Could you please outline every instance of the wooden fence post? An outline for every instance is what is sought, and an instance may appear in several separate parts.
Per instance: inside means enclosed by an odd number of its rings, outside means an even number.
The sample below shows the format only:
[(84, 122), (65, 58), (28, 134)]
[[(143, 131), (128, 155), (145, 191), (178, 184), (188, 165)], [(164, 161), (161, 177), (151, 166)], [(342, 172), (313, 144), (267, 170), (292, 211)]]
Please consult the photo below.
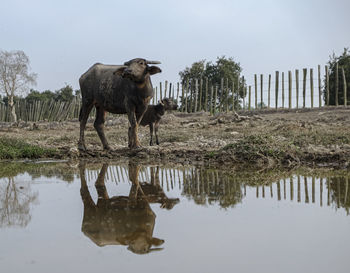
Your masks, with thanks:
[(277, 110), (278, 106), (278, 100), (279, 84), (279, 71), (276, 71), (275, 74), (275, 107)]
[(210, 92), (210, 97), (209, 101), (210, 107), (209, 106), (210, 114), (213, 114), (213, 96), (214, 90), (212, 89), (214, 89), (213, 85), (211, 85)]
[(187, 78), (186, 82), (185, 97), (185, 111), (186, 113), (189, 112), (188, 109), (188, 103), (189, 87), (189, 81)]
[(195, 85), (194, 100), (194, 112), (197, 112), (197, 108), (198, 96), (198, 89), (199, 87), (198, 80), (196, 77), (195, 81)]
[(289, 106), (288, 106), (290, 110), (292, 107), (292, 72), (290, 71), (288, 71), (288, 96)]
[(284, 72), (282, 72), (282, 108), (284, 108), (285, 97), (284, 86), (285, 88), (284, 79)]
[(179, 99), (180, 85), (178, 81), (177, 83), (177, 90), (176, 101), (178, 105), (179, 103)]
[(34, 103), (35, 105), (34, 121), (37, 122), (39, 119), (40, 109), (41, 103), (39, 99), (38, 101), (37, 101)]
[(261, 91), (260, 89), (261, 93), (261, 104), (260, 108), (263, 108), (263, 74), (261, 74), (260, 77), (260, 87)]
[(321, 83), (321, 67), (322, 66), (318, 65), (318, 82), (319, 98), (319, 107), (323, 106), (322, 105), (321, 94), (322, 96)]
[(199, 105), (198, 107), (200, 112), (202, 109), (202, 101), (203, 85), (203, 80), (201, 77), (200, 81), (199, 94)]
[(0, 121), (5, 122), (6, 110), (5, 106), (4, 104), (0, 104)]
[[(40, 117), (42, 109), (42, 103), (39, 99), (37, 102), (37, 110), (36, 117), (36, 121), (40, 121)], [(73, 99), (71, 102), (72, 106), (74, 102), (74, 101)], [(69, 109), (69, 113), (67, 114), (70, 114), (71, 109)]]
[(228, 111), (229, 103), (228, 99), (229, 101), (229, 89), (228, 82), (228, 78), (226, 78), (225, 91), (225, 110), (226, 114)]
[(214, 113), (215, 113), (217, 109), (216, 110), (217, 106), (216, 104), (218, 103), (216, 103), (218, 92), (218, 87), (216, 84), (215, 88), (214, 103)]
[(169, 98), (172, 98), (172, 84), (170, 81), (169, 88)]
[(298, 110), (299, 104), (299, 70), (297, 69), (295, 70), (296, 84), (296, 107)]
[(205, 81), (205, 98), (204, 107), (203, 107), (206, 113), (207, 112), (209, 111), (208, 106), (208, 79), (206, 76)]
[(242, 82), (243, 96), (243, 105), (242, 109), (245, 109), (245, 102), (246, 92), (247, 94), (245, 84), (245, 79), (243, 75), (242, 78)]
[(223, 106), (224, 90), (224, 80), (225, 79), (221, 78), (220, 89), (220, 93), (221, 91), (220, 95), (219, 108), (219, 112), (222, 112)]
[[(48, 106), (50, 102), (47, 100), (46, 99), (43, 105), (43, 108), (40, 119), (45, 121), (46, 117), (48, 110)], [(77, 102), (74, 114), (73, 113), (73, 118), (79, 118), (80, 109), (81, 103), (81, 99), (77, 99)]]
[(232, 107), (232, 113), (235, 109), (234, 104), (234, 86), (235, 88), (234, 84), (234, 80), (232, 80), (232, 91), (231, 89), (232, 93), (231, 91), (232, 95), (231, 99)]
[(240, 77), (241, 76), (237, 75), (237, 77), (236, 81), (237, 79), (236, 90), (237, 106), (239, 110), (239, 102), (240, 98), (239, 94), (240, 82)]
[(162, 100), (162, 82), (158, 83), (160, 84), (160, 98), (158, 99)]
[(250, 112), (251, 108), (251, 86), (249, 86), (248, 91), (249, 89), (248, 100), (248, 109)]
[(314, 96), (314, 89), (313, 74), (313, 70), (311, 67), (310, 72), (310, 87), (311, 91), (310, 89), (311, 97), (311, 108), (313, 108)]
[(329, 90), (329, 70), (327, 65), (325, 66), (326, 82), (326, 105), (329, 106), (330, 93)]
[(181, 86), (182, 95), (181, 98), (181, 112), (185, 112), (184, 101), (185, 103), (185, 85), (184, 81), (182, 81)]
[(268, 108), (270, 108), (270, 99), (271, 97), (270, 95), (271, 91), (270, 93), (271, 89), (271, 74), (269, 74), (268, 87)]
[(305, 67), (303, 70), (303, 108), (305, 108), (305, 104), (306, 104), (305, 100), (306, 96), (306, 84), (307, 70)]
[(167, 94), (168, 82), (166, 79), (165, 83), (164, 94), (164, 98), (168, 97), (167, 96)]
[(343, 86), (344, 100), (344, 106), (347, 106), (347, 85), (345, 73), (343, 66), (341, 69), (342, 69)]
[(158, 87), (156, 86), (154, 89), (153, 104), (157, 104), (158, 94), (157, 95), (158, 91)]
[(33, 104), (33, 110), (32, 121), (35, 122), (36, 122), (36, 114), (38, 109), (37, 104), (38, 101), (33, 101), (32, 106)]
[(338, 101), (339, 85), (339, 74), (338, 76), (339, 72), (338, 74), (339, 67), (337, 62), (336, 65), (336, 88), (335, 92), (336, 90), (335, 95), (335, 105), (338, 106)]
[(258, 94), (257, 89), (258, 89), (257, 84), (257, 74), (254, 75), (255, 90), (255, 109), (259, 108), (258, 107), (258, 103), (257, 92)]
[(194, 103), (193, 100), (194, 84), (194, 80), (192, 79), (190, 86), (190, 91), (189, 89), (190, 95), (189, 109), (189, 113), (192, 113), (193, 111), (193, 106), (192, 104)]

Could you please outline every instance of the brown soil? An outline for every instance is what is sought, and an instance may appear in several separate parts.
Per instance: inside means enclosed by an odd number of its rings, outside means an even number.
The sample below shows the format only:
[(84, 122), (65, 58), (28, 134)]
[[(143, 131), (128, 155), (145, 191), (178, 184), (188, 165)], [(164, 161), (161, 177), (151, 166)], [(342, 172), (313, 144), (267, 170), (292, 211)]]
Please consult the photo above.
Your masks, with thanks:
[(264, 110), (252, 112), (239, 112), (237, 116), (232, 113), (218, 114), (210, 117), (207, 113), (186, 114), (177, 112), (168, 113), (163, 117), (159, 131), (160, 146), (149, 146), (149, 127), (140, 127), (139, 136), (144, 148), (130, 151), (127, 147), (127, 136), (128, 124), (126, 116), (111, 117), (107, 120), (105, 129), (112, 151), (108, 152), (103, 151), (98, 137), (93, 127), (93, 120), (89, 121), (85, 133), (88, 152), (84, 153), (79, 153), (77, 146), (79, 134), (79, 124), (78, 120), (66, 122), (41, 122), (34, 124), (21, 123), (15, 126), (7, 123), (0, 124), (0, 137), (5, 136), (21, 139), (32, 144), (58, 149), (58, 158), (85, 158), (89, 160), (112, 159), (119, 159), (132, 157), (145, 161), (168, 161), (197, 164), (227, 165), (247, 164), (255, 166), (270, 166), (281, 165), (286, 166), (307, 165), (347, 167), (350, 160), (350, 108), (335, 107), (329, 107), (318, 109), (282, 110)]

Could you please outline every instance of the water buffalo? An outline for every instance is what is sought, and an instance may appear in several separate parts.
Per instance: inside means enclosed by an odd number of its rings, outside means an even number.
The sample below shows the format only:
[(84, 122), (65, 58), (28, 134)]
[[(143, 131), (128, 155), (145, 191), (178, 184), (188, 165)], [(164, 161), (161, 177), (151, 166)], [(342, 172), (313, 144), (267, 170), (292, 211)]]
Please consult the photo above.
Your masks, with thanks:
[(104, 125), (106, 112), (118, 114), (127, 114), (129, 119), (128, 146), (132, 148), (140, 147), (137, 133), (139, 124), (154, 93), (150, 77), (151, 75), (162, 72), (160, 68), (156, 66), (149, 66), (149, 64), (158, 64), (161, 62), (155, 61), (150, 61), (140, 58), (136, 58), (124, 63), (124, 65), (107, 65), (96, 63), (91, 67), (80, 77), (79, 81), (82, 98), (82, 105), (79, 116), (80, 126), (80, 138), (78, 144), (80, 150), (86, 151), (84, 136), (84, 132), (89, 114), (95, 105), (96, 111), (96, 117), (94, 126), (101, 140), (104, 149), (109, 150), (110, 148), (104, 133)]
[(150, 146), (154, 145), (153, 144), (153, 130), (154, 128), (156, 139), (156, 144), (159, 145), (158, 135), (158, 131), (159, 125), (161, 118), (165, 113), (165, 111), (170, 110), (175, 110), (179, 107), (178, 106), (174, 100), (170, 98), (164, 98), (156, 105), (149, 105), (140, 123), (140, 125), (144, 126), (148, 126), (149, 124), (150, 130)]
[(104, 181), (108, 166), (107, 163), (103, 165), (96, 181), (95, 185), (98, 195), (96, 204), (90, 194), (85, 175), (85, 167), (82, 163), (80, 170), (81, 187), (80, 191), (84, 207), (84, 213), (82, 225), (82, 232), (94, 242), (97, 246), (114, 245), (124, 245), (128, 246), (128, 250), (138, 254), (144, 254), (152, 251), (161, 250), (157, 247), (164, 243), (164, 240), (153, 237), (153, 233), (156, 215), (150, 207), (150, 203), (160, 203), (162, 208), (170, 209), (180, 201), (176, 198), (167, 198), (159, 184), (152, 178), (152, 183), (143, 183), (138, 181), (140, 166), (129, 164), (129, 178), (132, 183), (129, 196), (119, 196), (109, 197)]

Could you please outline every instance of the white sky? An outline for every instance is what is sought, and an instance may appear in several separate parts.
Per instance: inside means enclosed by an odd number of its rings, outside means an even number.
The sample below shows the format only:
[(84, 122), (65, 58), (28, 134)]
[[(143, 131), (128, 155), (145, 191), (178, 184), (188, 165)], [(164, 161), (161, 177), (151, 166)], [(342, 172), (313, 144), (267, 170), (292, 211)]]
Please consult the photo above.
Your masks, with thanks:
[(49, 89), (53, 91), (63, 87), (66, 82), (77, 89), (79, 76), (96, 62), (119, 64), (127, 60), (138, 57), (161, 61), (162, 73), (152, 77), (154, 85), (163, 80), (177, 81), (179, 71), (201, 59), (215, 61), (217, 56), (233, 57), (243, 68), (243, 73), (249, 81), (253, 80), (253, 73), (264, 74), (272, 73), (276, 70), (285, 71), (320, 65), (325, 65), (333, 51), (338, 55), (342, 52), (344, 47), (350, 47), (350, 0), (344, 0), (254, 0), (212, 0), (178, 0), (174, 1), (162, 0), (137, 1), (133, 0), (93, 0), (62, 0), (58, 1), (42, 0), (0, 0), (0, 50), (22, 50), (30, 57), (32, 71), (38, 73), (37, 85), (35, 89), (42, 91)]

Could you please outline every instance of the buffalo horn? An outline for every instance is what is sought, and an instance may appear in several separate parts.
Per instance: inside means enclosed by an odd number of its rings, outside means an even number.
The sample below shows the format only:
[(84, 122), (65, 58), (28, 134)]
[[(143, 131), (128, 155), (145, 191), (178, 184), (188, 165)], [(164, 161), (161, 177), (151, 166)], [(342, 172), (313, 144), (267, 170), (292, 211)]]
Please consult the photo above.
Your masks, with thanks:
[(161, 64), (161, 62), (157, 61), (152, 61), (146, 60), (146, 63), (149, 64)]

